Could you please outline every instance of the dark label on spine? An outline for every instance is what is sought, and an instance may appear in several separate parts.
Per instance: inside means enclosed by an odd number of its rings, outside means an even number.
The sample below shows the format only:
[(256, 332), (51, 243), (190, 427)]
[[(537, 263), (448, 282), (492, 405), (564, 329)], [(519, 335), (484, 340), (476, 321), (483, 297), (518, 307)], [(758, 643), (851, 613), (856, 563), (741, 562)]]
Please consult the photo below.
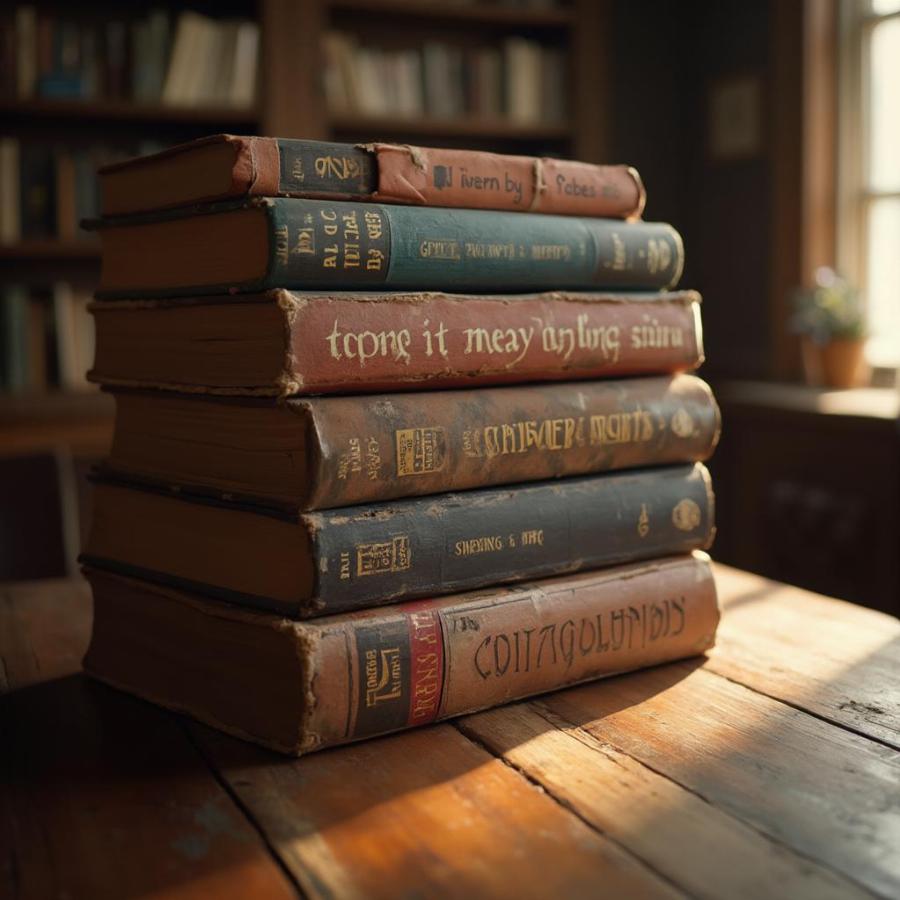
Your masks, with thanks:
[(436, 718), (440, 708), (444, 679), (444, 661), (443, 638), (439, 614), (425, 602), (403, 604), (403, 616), (369, 625), (361, 624), (355, 630), (358, 678), (356, 723), (351, 736), (360, 737), (428, 723)]
[(383, 209), (377, 205), (309, 200), (274, 200), (273, 221), (273, 256), (271, 278), (272, 284), (347, 285), (359, 285), (384, 282), (387, 277), (390, 252), (390, 223)]
[(359, 737), (402, 728), (406, 724), (409, 712), (410, 682), (410, 636), (405, 618), (398, 617), (378, 624), (358, 626), (355, 632), (358, 671), (357, 714), (353, 736)]
[(278, 142), (280, 161), (280, 188), (283, 193), (312, 194), (319, 193), (330, 193), (355, 196), (368, 195), (375, 191), (377, 163), (372, 155), (360, 149), (344, 144), (335, 144), (320, 142), (282, 140)]

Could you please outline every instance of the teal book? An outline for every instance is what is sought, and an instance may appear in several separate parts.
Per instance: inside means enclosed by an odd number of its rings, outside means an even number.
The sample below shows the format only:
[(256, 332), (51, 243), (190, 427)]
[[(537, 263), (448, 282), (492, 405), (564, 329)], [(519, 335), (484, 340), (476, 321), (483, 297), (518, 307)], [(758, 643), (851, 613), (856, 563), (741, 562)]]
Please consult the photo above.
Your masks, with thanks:
[(29, 385), (30, 368), (28, 348), (30, 341), (30, 300), (27, 290), (24, 286), (16, 284), (3, 287), (0, 291), (0, 358), (0, 388), (12, 392), (24, 391)]
[(555, 289), (667, 289), (676, 285), (683, 266), (683, 246), (679, 235), (669, 224), (541, 214), (279, 198), (104, 220), (94, 224), (102, 239), (102, 272), (98, 294), (107, 297), (185, 295), (278, 288), (327, 290), (371, 289), (509, 292)]

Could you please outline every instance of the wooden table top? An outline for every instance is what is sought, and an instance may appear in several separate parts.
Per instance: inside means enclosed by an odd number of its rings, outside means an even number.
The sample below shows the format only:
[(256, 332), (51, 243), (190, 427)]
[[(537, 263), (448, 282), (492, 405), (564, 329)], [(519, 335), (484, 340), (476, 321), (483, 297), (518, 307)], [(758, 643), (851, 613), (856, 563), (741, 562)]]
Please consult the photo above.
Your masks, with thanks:
[(0, 752), (6, 768), (0, 799), (0, 896), (89, 898), (186, 897), (618, 897), (900, 897), (900, 622), (890, 617), (719, 566), (717, 570), (724, 613), (717, 647), (711, 656), (602, 681), (443, 724), (291, 760), (248, 745), (86, 679), (79, 671), (89, 632), (90, 600), (81, 582), (39, 582), (0, 589)]

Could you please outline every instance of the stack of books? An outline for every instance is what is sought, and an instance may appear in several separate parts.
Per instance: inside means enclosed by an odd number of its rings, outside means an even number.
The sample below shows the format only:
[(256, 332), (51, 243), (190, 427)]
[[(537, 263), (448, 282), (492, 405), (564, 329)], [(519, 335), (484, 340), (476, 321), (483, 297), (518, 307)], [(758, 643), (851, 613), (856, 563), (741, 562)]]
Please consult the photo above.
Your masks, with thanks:
[(92, 378), (116, 393), (117, 415), (112, 452), (96, 475), (93, 530), (83, 558), (96, 601), (93, 637), (84, 666), (104, 681), (280, 751), (299, 753), (445, 718), (577, 682), (700, 653), (712, 645), (718, 618), (715, 586), (705, 553), (714, 533), (712, 489), (703, 464), (717, 442), (720, 415), (708, 386), (689, 372), (703, 361), (698, 294), (672, 290), (682, 270), (683, 245), (671, 225), (639, 221), (645, 193), (635, 170), (625, 167), (381, 144), (359, 147), (301, 141), (217, 136), (103, 170), (102, 275), (96, 304), (97, 346)]

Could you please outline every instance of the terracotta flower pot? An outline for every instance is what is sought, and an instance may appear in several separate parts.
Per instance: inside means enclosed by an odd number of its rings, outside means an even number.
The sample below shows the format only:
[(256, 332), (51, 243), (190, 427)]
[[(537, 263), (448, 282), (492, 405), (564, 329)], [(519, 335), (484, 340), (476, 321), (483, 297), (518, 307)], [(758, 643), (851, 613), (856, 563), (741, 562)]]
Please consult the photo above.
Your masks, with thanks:
[(844, 389), (861, 386), (869, 379), (869, 368), (864, 357), (864, 339), (835, 339), (822, 346), (804, 336), (801, 347), (803, 364), (807, 382), (813, 385)]

